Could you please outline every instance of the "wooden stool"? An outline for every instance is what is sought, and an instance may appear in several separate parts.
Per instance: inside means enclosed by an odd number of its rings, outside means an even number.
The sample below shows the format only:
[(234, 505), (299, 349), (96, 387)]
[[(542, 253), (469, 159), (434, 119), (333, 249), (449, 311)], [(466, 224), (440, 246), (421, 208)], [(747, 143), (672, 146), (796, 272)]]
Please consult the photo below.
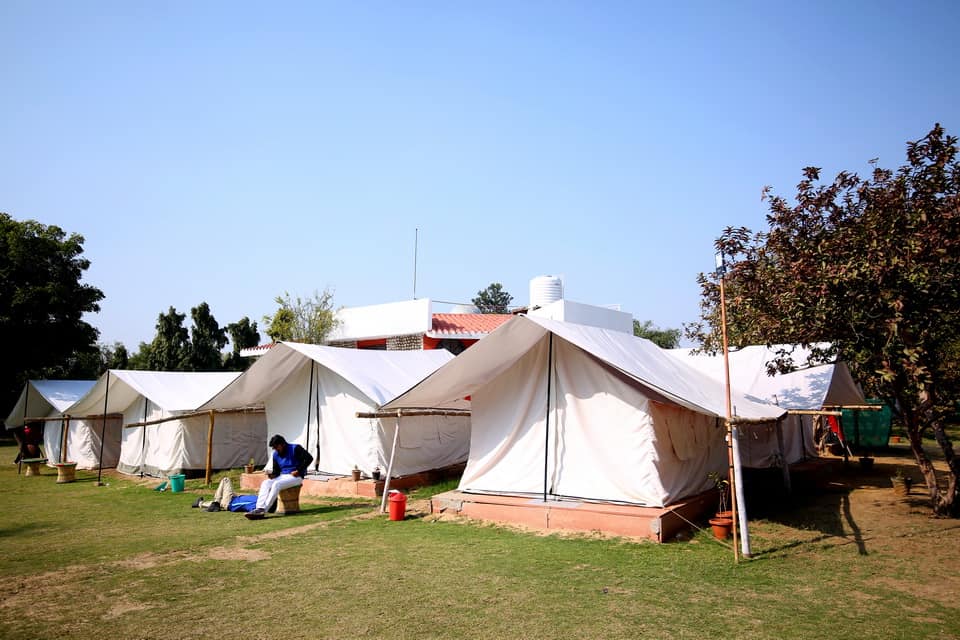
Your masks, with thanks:
[(65, 462), (63, 463), (57, 463), (56, 466), (58, 473), (57, 484), (74, 482), (76, 479), (75, 473), (77, 462)]
[(40, 464), (45, 464), (48, 460), (45, 458), (30, 458), (28, 459), (22, 459), (21, 463), (26, 466), (24, 476), (40, 476)]
[(291, 514), (300, 512), (299, 498), (302, 485), (297, 486), (279, 491), (279, 496), (277, 514)]

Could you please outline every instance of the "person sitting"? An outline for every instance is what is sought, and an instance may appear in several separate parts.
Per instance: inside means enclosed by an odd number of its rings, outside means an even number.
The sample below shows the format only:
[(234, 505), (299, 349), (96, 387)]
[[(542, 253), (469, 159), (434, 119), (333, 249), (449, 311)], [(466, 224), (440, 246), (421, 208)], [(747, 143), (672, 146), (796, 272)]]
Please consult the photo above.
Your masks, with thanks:
[(205, 502), (201, 496), (190, 506), (209, 512), (218, 512), (222, 510), (227, 510), (233, 512), (251, 512), (256, 506), (257, 496), (251, 495), (238, 494), (233, 491), (232, 482), (229, 477), (223, 477), (220, 481), (212, 500)]
[(269, 445), (273, 450), (271, 472), (261, 485), (255, 508), (244, 516), (250, 519), (259, 519), (264, 517), (267, 509), (276, 503), (280, 491), (302, 485), (307, 469), (313, 458), (302, 446), (294, 443), (287, 443), (283, 436), (277, 434), (271, 437)]

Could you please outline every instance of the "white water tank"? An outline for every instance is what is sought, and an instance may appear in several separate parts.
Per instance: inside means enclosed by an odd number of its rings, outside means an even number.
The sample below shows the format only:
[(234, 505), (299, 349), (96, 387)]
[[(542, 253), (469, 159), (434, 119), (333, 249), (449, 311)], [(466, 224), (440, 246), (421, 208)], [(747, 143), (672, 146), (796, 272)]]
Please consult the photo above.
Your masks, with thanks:
[(530, 285), (529, 306), (531, 310), (538, 307), (542, 307), (557, 301), (563, 299), (563, 284), (561, 278), (557, 276), (544, 275), (536, 277), (530, 280)]
[(462, 304), (457, 304), (451, 308), (449, 313), (454, 314), (478, 314), (479, 310), (476, 306), (472, 305)]

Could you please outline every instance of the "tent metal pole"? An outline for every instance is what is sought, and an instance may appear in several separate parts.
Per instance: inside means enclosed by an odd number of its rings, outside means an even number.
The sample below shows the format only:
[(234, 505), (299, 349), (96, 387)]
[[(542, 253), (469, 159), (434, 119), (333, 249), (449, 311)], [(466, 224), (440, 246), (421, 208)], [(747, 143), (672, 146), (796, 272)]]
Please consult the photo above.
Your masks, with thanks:
[(309, 382), (308, 387), (308, 401), (306, 423), (306, 435), (305, 450), (309, 453), (310, 445), (310, 421), (313, 402), (313, 386), (315, 362), (311, 358), (311, 365)]
[[(140, 477), (143, 478), (145, 465), (145, 448), (147, 436), (147, 427), (145, 426), (141, 434), (141, 449), (140, 472)], [(143, 421), (147, 422), (149, 399), (144, 395), (144, 402)]]
[[(782, 426), (783, 418), (778, 418), (775, 424), (776, 434), (778, 442), (783, 469), (784, 483), (788, 495), (792, 494), (791, 478), (785, 450), (784, 438)], [(795, 418), (799, 421), (801, 434), (804, 427), (802, 417), (798, 416)]]
[[(27, 419), (29, 399), (30, 382), (29, 378), (26, 383), (24, 408), (23, 415), (23, 424), (21, 427), (21, 431), (22, 437), (16, 439), (19, 446), (19, 454), (17, 457), (18, 471), (18, 475), (20, 474), (22, 465), (22, 459), (26, 452), (25, 428)], [(16, 436), (16, 431), (13, 432)]]
[(106, 382), (104, 406), (102, 423), (100, 448), (98, 462), (98, 476), (96, 486), (102, 486), (102, 457), (104, 444), (106, 423), (107, 419), (107, 412), (109, 393), (110, 371), (108, 368), (106, 376)]
[[(319, 396), (320, 388), (319, 372), (315, 379), (315, 385), (316, 387), (314, 395), (315, 409), (315, 419), (317, 427), (316, 442), (315, 448), (316, 452), (314, 458), (314, 470), (319, 471), (319, 465), (321, 441), (321, 435), (320, 431), (321, 427), (320, 414), (320, 403)], [(314, 360), (314, 366), (317, 364)]]
[(400, 410), (397, 410), (396, 425), (391, 451), (390, 459), (388, 465), (387, 472), (382, 497), (380, 512), (382, 515), (386, 510), (386, 504), (388, 495), (391, 476), (394, 462), (394, 458), (397, 446), (400, 427)]
[(550, 426), (550, 412), (552, 371), (553, 343), (553, 333), (550, 332), (549, 337), (547, 379), (547, 386), (545, 432), (544, 465), (543, 484), (543, 500), (546, 504), (548, 489), (548, 474)]

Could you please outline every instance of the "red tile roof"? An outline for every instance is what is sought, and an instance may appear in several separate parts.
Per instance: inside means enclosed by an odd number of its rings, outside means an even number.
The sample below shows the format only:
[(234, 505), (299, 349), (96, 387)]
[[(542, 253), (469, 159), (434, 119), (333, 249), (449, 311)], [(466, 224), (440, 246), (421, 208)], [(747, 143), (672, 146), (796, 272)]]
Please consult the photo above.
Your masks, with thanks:
[(472, 336), (478, 337), (488, 334), (515, 316), (511, 314), (467, 314), (433, 313), (432, 330), (427, 334), (433, 337)]

